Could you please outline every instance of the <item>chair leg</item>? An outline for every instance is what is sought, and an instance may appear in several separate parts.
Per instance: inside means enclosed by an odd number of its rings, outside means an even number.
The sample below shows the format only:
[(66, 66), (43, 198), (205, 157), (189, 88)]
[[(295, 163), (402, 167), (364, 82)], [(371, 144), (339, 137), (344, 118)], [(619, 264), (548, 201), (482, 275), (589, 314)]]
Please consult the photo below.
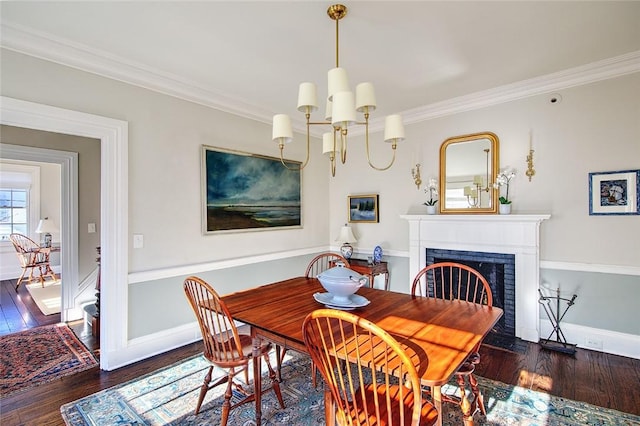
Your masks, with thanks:
[(226, 426), (228, 420), (229, 414), (231, 407), (231, 402), (233, 383), (233, 377), (229, 378), (227, 387), (224, 396), (224, 401), (222, 407), (221, 419), (220, 424), (222, 426)]
[(472, 390), (474, 396), (474, 400), (477, 406), (480, 410), (483, 415), (486, 416), (486, 410), (483, 399), (483, 395), (478, 386), (478, 382), (473, 373), (469, 374), (469, 380)]
[[(270, 377), (272, 387), (280, 404), (281, 408), (285, 408), (285, 406), (282, 395), (278, 378), (276, 372), (272, 367), (269, 358), (268, 354), (263, 355), (269, 371), (269, 379)], [(260, 392), (262, 389), (255, 389), (254, 392)]]
[(198, 414), (205, 396), (208, 390), (209, 390), (209, 386), (211, 379), (213, 367), (211, 366), (208, 371), (208, 372), (205, 377), (202, 385), (201, 388), (197, 405), (195, 411), (195, 415), (197, 415)]
[(26, 268), (23, 268), (23, 269), (22, 273), (18, 279), (17, 283), (15, 287), (16, 293), (20, 285), (24, 278), (26, 272)]

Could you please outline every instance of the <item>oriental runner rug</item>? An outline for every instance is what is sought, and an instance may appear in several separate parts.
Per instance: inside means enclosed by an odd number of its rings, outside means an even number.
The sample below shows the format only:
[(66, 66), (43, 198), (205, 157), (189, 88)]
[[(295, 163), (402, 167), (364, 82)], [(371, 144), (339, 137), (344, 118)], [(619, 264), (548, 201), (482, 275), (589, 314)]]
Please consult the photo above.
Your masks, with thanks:
[(98, 363), (94, 356), (81, 342), (65, 323), (39, 327), (24, 331), (0, 336), (0, 395), (4, 397), (22, 390), (97, 366)]
[[(225, 386), (220, 386), (208, 392), (199, 415), (193, 414), (204, 375), (209, 365), (202, 356), (196, 356), (131, 381), (61, 406), (62, 417), (68, 426), (147, 425), (212, 425), (220, 423), (222, 396)], [(485, 399), (487, 417), (477, 413), (474, 417), (475, 424), (480, 425), (640, 425), (640, 417), (501, 383), (478, 377)], [(272, 391), (263, 394), (262, 425), (324, 425), (324, 403), (321, 380), (316, 390), (311, 384), (309, 357), (291, 351), (283, 367), (281, 388), (286, 407), (281, 409)], [(249, 403), (231, 411), (228, 425), (239, 426), (255, 425), (253, 404)], [(445, 403), (442, 416), (444, 425), (463, 425), (459, 407)], [(443, 392), (455, 394), (458, 389), (454, 386), (445, 386)]]

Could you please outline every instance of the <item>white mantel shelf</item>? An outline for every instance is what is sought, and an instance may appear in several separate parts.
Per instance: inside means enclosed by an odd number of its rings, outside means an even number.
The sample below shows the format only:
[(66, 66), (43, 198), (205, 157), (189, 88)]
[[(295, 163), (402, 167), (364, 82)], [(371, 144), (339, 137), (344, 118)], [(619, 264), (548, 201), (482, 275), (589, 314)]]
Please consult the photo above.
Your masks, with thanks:
[(538, 290), (540, 264), (539, 255), (540, 245), (539, 240), (541, 223), (550, 218), (550, 214), (516, 214), (504, 215), (492, 214), (480, 215), (472, 214), (440, 215), (409, 214), (399, 216), (409, 222), (410, 282), (420, 269), (426, 266), (426, 249), (431, 248), (492, 253), (515, 254), (516, 292), (516, 336), (526, 340), (537, 342), (540, 336)]
[(550, 218), (550, 214), (535, 214), (510, 214), (506, 215), (494, 214), (436, 214), (432, 215), (424, 214), (411, 214), (401, 215), (400, 217), (406, 220), (439, 221), (448, 222), (446, 221), (467, 222), (540, 222)]

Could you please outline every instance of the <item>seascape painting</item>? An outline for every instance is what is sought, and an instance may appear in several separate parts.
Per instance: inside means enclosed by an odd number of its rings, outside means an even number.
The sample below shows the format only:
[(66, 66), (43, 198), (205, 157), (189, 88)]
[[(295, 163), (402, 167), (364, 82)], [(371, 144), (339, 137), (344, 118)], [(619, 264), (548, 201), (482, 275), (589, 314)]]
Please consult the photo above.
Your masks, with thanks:
[(378, 202), (378, 194), (373, 195), (368, 195), (348, 196), (349, 222), (370, 222), (375, 223), (379, 222), (378, 211), (379, 211)]
[[(299, 170), (289, 170), (281, 164), (280, 159), (211, 147), (203, 146), (203, 171), (204, 229), (204, 233), (239, 230), (260, 230), (285, 227), (301, 227), (301, 174)], [(298, 168), (300, 163), (287, 160), (287, 165), (291, 168)]]

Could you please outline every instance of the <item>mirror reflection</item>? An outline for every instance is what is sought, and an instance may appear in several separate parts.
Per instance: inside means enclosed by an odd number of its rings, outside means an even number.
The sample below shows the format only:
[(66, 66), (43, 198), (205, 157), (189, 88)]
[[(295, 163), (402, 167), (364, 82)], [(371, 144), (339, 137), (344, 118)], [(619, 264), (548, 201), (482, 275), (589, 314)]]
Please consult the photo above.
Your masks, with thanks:
[(499, 142), (496, 135), (490, 132), (480, 133), (453, 137), (444, 141), (440, 150), (440, 213), (495, 213), (497, 204), (497, 193), (492, 186), (498, 171), (498, 162)]

